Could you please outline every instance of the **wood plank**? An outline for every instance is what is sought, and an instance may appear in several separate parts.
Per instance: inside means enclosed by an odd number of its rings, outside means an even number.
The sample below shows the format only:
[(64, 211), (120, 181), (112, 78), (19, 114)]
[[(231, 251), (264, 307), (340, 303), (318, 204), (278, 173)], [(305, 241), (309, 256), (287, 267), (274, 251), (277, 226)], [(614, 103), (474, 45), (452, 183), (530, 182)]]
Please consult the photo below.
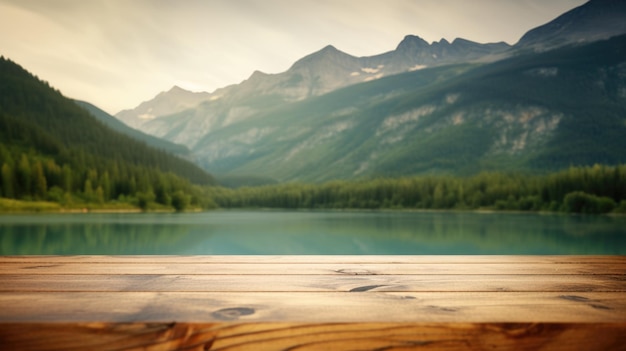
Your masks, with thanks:
[(417, 292), (455, 291), (478, 292), (522, 292), (527, 291), (542, 292), (626, 292), (626, 276), (622, 275), (450, 275), (294, 275), (287, 276), (281, 275), (55, 275), (0, 275), (0, 291), (9, 292), (21, 292), (69, 291), (78, 292), (99, 291), (184, 292), (324, 292), (356, 292), (360, 291)]
[(0, 292), (0, 321), (5, 322), (157, 322), (214, 322), (218, 321), (311, 322), (319, 323), (338, 322), (403, 322), (426, 323), (440, 322), (463, 323), (483, 323), (504, 322), (508, 323), (549, 322), (555, 323), (626, 322), (626, 294), (619, 292), (564, 293), (555, 292), (385, 292), (368, 291), (351, 293), (321, 292), (257, 292), (253, 293), (231, 292), (227, 293), (217, 292), (40, 292)]
[(468, 265), (475, 264), (511, 263), (519, 264), (538, 263), (570, 264), (589, 263), (594, 263), (626, 265), (626, 256), (592, 255), (581, 256), (577, 255), (567, 256), (551, 255), (547, 256), (541, 255), (390, 255), (252, 255), (243, 256), (233, 255), (192, 256), (152, 255), (134, 255), (114, 256), (98, 255), (94, 256), (86, 255), (78, 256), (0, 256), (0, 263), (104, 263), (123, 263), (128, 264), (157, 263), (224, 263), (247, 264), (251, 263), (276, 264), (328, 263), (354, 264), (363, 263), (408, 264), (430, 264), (453, 263)]
[(215, 351), (268, 350), (407, 350), (411, 349), (452, 351), (465, 350), (548, 350), (553, 351), (576, 350), (597, 351), (612, 350), (626, 350), (623, 340), (626, 324), (525, 323), (521, 324), (501, 323), (478, 323), (474, 324), (452, 323), (445, 324), (367, 323), (344, 324), (340, 323), (318, 324), (294, 323), (219, 323), (211, 324), (189, 323), (156, 323), (110, 324), (104, 323), (70, 324), (0, 324), (0, 339), (6, 348), (25, 351), (120, 350), (211, 350)]
[(394, 350), (419, 349), (448, 350), (571, 350), (626, 350), (623, 338), (626, 333), (626, 257), (620, 256), (126, 256), (24, 256), (20, 257), (0, 257), (0, 348), (20, 350), (277, 350), (346, 350), (363, 349)]
[(45, 263), (40, 261), (35, 263), (4, 263), (0, 265), (0, 274), (40, 275), (49, 274), (165, 274), (183, 274), (192, 275), (197, 274), (230, 275), (246, 274), (315, 275), (378, 275), (447, 274), (479, 274), (483, 275), (492, 274), (516, 274), (520, 275), (531, 274), (562, 274), (585, 275), (597, 274), (626, 275), (626, 264), (610, 265), (598, 263), (575, 263), (569, 264), (535, 263), (522, 264), (506, 263), (480, 264), (465, 264), (437, 263), (427, 264), (409, 263), (403, 264), (367, 263), (351, 264), (329, 263), (273, 264), (249, 263), (166, 263), (158, 261), (151, 263), (138, 263), (134, 264), (118, 263), (87, 264), (81, 263)]

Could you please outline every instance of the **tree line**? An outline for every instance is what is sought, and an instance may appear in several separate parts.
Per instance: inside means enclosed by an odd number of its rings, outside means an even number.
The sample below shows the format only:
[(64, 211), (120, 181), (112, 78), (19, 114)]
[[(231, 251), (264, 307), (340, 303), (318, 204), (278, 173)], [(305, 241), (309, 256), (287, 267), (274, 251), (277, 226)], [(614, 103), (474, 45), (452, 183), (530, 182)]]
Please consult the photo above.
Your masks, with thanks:
[(189, 207), (212, 207), (201, 194), (200, 187), (177, 175), (120, 161), (103, 159), (88, 154), (76, 155), (83, 162), (67, 163), (58, 163), (55, 159), (43, 156), (31, 150), (27, 152), (12, 152), (5, 145), (0, 145), (0, 197), (28, 201), (48, 201), (58, 203), (66, 208), (83, 207), (112, 207), (115, 203), (126, 204), (146, 210), (153, 208), (173, 208), (179, 211)]
[(566, 170), (544, 175), (532, 175), (517, 173), (487, 172), (468, 177), (438, 176), (421, 176), (398, 178), (381, 178), (349, 181), (339, 180), (320, 184), (288, 183), (232, 189), (219, 186), (203, 186), (195, 185), (176, 175), (120, 162), (103, 160), (98, 164), (92, 156), (82, 155), (84, 167), (66, 163), (62, 164), (33, 152), (11, 153), (7, 147), (0, 145), (0, 197), (30, 201), (51, 201), (67, 208), (90, 206), (113, 207), (117, 202), (146, 210), (172, 208), (180, 211), (190, 207), (208, 209), (219, 208), (334, 209), (406, 209), (469, 210), (554, 211), (596, 214), (614, 212), (626, 213), (626, 165), (612, 166), (572, 167)]
[(574, 167), (554, 173), (542, 175), (494, 172), (482, 173), (469, 177), (435, 176), (423, 176), (399, 178), (383, 178), (354, 181), (333, 181), (321, 184), (294, 183), (233, 189), (217, 187), (207, 188), (207, 195), (219, 206), (225, 208), (262, 208), (305, 209), (449, 209), (469, 210), (482, 209), (528, 211), (557, 211), (583, 213), (607, 213), (613, 211), (626, 212), (626, 166), (608, 166), (597, 165), (590, 167)]

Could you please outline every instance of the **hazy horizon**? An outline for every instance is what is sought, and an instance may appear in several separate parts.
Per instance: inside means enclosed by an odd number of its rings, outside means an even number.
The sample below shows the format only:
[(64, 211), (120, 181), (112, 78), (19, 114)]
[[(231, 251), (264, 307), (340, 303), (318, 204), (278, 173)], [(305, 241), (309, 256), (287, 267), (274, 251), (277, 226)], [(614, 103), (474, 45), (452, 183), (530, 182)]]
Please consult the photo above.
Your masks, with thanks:
[(65, 96), (90, 102), (112, 114), (136, 106), (175, 85), (194, 91), (210, 91), (246, 80), (256, 69), (268, 73), (284, 72), (297, 60), (330, 44), (353, 56), (370, 56), (393, 50), (406, 35), (417, 35), (429, 42), (445, 39), (451, 41), (458, 37), (482, 43), (504, 41), (513, 45), (525, 33), (586, 2), (582, 0), (562, 0), (554, 1), (528, 0), (511, 2), (498, 0), (481, 0), (470, 3), (457, 0), (392, 0), (382, 3), (371, 1), (297, 1), (277, 0), (207, 1), (195, 0), (180, 2), (138, 0), (131, 2), (116, 0), (79, 1), (75, 0), (36, 0), (30, 1), (0, 0), (0, 27), (5, 35), (0, 38), (0, 54), (14, 61), (61, 91)]

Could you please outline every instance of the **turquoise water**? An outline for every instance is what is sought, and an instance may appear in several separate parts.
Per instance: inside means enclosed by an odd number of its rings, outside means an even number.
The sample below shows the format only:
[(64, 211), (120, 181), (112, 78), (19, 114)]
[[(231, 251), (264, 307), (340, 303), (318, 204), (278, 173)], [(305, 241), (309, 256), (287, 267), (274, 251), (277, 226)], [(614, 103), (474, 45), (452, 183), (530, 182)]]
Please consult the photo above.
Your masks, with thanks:
[(443, 212), (338, 212), (225, 211), (200, 213), (76, 214), (0, 215), (0, 255), (49, 255), (100, 254), (113, 255), (136, 254), (208, 255), (237, 254), (246, 255), (255, 254), (305, 255), (312, 254), (382, 254), (413, 255), (437, 254), (626, 254), (626, 217), (553, 215), (533, 214)]

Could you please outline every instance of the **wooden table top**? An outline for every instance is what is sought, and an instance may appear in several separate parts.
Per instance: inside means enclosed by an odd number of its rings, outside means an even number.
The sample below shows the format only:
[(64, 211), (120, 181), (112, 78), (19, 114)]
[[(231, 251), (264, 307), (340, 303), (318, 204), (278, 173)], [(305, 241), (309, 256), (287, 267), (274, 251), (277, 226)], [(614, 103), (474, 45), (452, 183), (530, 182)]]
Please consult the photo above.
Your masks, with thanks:
[(15, 350), (311, 350), (398, 350), (413, 349), (460, 350), (524, 349), (541, 350), (626, 350), (626, 256), (15, 256), (0, 258), (0, 349)]

